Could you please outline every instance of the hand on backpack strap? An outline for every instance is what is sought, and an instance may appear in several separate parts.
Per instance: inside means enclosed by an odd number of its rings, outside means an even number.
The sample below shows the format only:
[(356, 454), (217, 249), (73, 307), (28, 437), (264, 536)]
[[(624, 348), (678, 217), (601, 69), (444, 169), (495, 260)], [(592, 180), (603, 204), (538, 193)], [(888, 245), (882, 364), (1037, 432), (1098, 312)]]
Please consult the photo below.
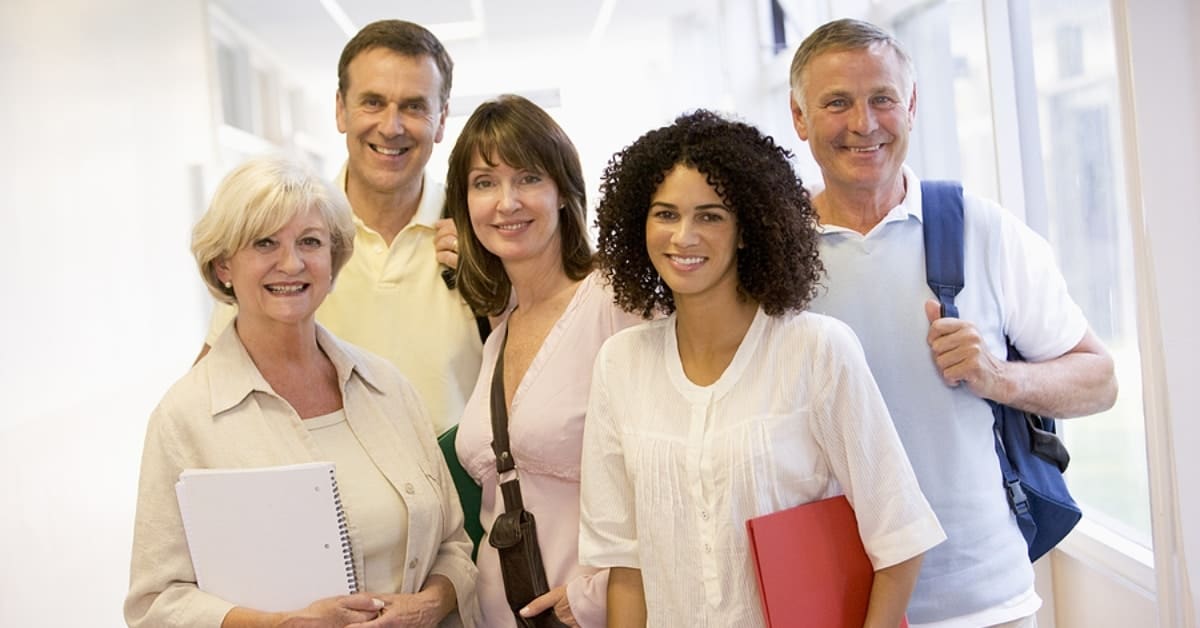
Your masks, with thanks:
[(935, 365), (947, 385), (954, 387), (964, 383), (976, 396), (1004, 403), (1010, 398), (1010, 383), (1006, 376), (1008, 362), (995, 357), (989, 351), (983, 338), (974, 325), (962, 319), (940, 317), (940, 306), (936, 300), (930, 299), (924, 303), (926, 316), (930, 323), (927, 339)]

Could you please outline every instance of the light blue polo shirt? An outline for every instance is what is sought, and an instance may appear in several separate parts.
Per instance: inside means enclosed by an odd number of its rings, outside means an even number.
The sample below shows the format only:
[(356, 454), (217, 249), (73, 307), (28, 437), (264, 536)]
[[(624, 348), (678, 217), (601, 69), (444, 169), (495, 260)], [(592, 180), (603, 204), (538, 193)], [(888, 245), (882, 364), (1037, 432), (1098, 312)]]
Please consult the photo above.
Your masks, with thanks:
[[(934, 297), (925, 280), (920, 181), (905, 165), (906, 198), (866, 235), (833, 225), (821, 227), (820, 256), (828, 274), (809, 309), (845, 320), (859, 337), (922, 488), (949, 537), (947, 541), (927, 552), (908, 612), (910, 622), (923, 623), (959, 618), (997, 623), (1029, 615), (1041, 605), (1033, 591), (1033, 575), (1024, 540), (1008, 508), (994, 447), (990, 406), (964, 387), (945, 386), (934, 364), (926, 340), (929, 325), (923, 303)], [(1000, 206), (967, 193), (964, 210), (965, 287), (956, 299), (961, 318), (975, 323), (995, 356), (1006, 358), (1006, 334), (1031, 362), (1054, 358), (1075, 347), (1087, 331), (1087, 320), (1069, 295), (1048, 243)]]

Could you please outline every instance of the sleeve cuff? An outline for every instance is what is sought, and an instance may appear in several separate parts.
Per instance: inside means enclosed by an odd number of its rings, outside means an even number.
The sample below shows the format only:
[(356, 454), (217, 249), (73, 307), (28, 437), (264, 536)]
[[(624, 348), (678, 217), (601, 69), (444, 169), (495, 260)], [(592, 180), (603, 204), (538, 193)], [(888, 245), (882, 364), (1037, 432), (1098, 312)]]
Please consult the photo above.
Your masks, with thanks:
[(607, 623), (607, 588), (609, 571), (605, 569), (592, 574), (580, 575), (566, 584), (566, 596), (573, 615), (580, 628), (604, 628)]

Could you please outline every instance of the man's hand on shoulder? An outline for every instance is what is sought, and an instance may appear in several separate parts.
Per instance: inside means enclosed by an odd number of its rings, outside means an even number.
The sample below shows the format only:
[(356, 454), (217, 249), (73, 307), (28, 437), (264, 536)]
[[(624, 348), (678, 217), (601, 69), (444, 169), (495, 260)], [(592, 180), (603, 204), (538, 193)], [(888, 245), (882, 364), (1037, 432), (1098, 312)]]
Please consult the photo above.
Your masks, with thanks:
[(449, 218), (443, 218), (435, 222), (435, 249), (437, 262), (452, 269), (456, 269), (458, 264), (458, 246), (457, 231), (453, 220)]

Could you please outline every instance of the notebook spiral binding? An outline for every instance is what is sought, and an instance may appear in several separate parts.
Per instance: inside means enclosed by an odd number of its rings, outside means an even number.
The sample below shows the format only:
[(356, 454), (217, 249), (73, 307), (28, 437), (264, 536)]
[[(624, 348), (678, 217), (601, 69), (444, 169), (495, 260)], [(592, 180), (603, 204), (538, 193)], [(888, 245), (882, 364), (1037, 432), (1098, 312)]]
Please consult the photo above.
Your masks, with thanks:
[(330, 474), (332, 493), (337, 515), (337, 524), (349, 592), (354, 593), (359, 593), (358, 581), (355, 569), (347, 519), (344, 511), (334, 470), (330, 468)]

